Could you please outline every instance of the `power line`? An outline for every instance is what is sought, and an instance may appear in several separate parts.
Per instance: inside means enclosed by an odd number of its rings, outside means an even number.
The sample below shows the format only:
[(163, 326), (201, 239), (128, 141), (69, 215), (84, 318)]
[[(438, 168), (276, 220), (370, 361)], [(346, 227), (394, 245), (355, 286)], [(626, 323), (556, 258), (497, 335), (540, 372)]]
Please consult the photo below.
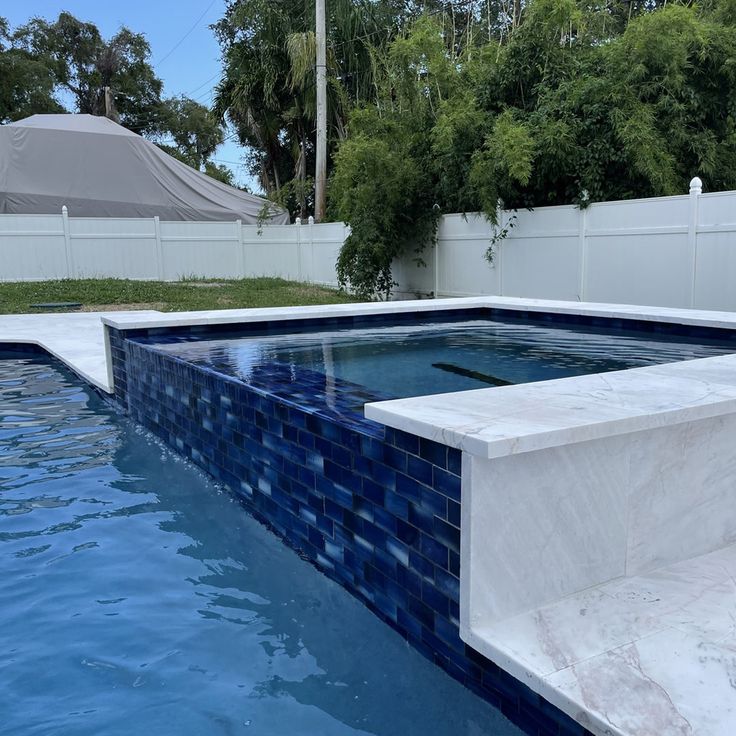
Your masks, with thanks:
[(186, 96), (190, 96), (215, 79), (220, 76), (221, 71), (217, 71), (214, 75), (198, 86), (186, 94)]
[(202, 20), (213, 6), (217, 0), (211, 0), (210, 4), (207, 7), (204, 12), (200, 15), (192, 26), (179, 40), (171, 49), (171, 50), (156, 62), (153, 66), (157, 66), (159, 65), (173, 54), (184, 41), (199, 25)]

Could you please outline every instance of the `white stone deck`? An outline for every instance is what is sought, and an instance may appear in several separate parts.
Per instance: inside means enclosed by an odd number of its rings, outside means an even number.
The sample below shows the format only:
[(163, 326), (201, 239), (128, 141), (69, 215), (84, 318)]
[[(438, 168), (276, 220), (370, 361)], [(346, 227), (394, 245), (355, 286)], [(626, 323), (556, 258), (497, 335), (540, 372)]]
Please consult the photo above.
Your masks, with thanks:
[[(104, 330), (101, 317), (124, 317), (131, 312), (80, 312), (78, 313), (51, 313), (12, 315), (0, 315), (0, 346), (4, 343), (18, 343), (38, 345), (60, 360), (73, 371), (98, 389), (109, 393), (113, 391), (108, 379), (104, 343)], [(134, 312), (142, 318), (154, 318), (162, 313), (154, 311)]]
[(736, 544), (726, 548), (640, 575), (617, 579), (475, 631), (470, 644), (595, 733), (622, 736), (734, 736), (736, 729)]

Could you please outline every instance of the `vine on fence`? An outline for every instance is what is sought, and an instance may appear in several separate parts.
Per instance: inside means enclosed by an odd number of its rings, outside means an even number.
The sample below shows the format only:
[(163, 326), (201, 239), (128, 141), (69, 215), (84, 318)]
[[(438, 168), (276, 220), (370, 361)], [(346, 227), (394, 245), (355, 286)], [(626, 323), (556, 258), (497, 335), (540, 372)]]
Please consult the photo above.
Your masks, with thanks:
[(509, 219), (506, 225), (500, 229), (494, 228), (493, 234), (490, 240), (490, 244), (486, 250), (484, 256), (487, 262), (492, 265), (494, 264), (495, 256), (495, 247), (508, 237), (510, 230), (516, 226), (517, 215), (513, 214)]

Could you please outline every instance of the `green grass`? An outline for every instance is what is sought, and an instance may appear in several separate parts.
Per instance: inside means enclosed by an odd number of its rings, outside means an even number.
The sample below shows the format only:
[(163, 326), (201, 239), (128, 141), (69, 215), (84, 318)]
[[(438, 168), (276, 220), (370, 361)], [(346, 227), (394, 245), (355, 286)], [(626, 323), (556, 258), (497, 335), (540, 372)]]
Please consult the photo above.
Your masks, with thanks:
[(79, 311), (75, 310), (47, 310), (31, 308), (33, 303), (81, 302), (85, 311), (125, 309), (154, 309), (162, 311), (179, 311), (346, 303), (358, 300), (346, 294), (327, 288), (275, 278), (255, 278), (236, 280), (213, 279), (209, 280), (191, 279), (178, 282), (150, 282), (115, 279), (58, 280), (54, 281), (0, 283), (0, 314), (32, 313), (46, 311)]

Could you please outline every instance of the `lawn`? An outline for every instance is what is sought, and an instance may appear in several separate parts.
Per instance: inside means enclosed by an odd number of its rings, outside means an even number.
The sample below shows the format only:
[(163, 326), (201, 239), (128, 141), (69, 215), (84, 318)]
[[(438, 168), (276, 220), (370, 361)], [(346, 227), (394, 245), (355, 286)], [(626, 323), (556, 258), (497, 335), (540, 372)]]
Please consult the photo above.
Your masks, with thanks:
[[(161, 311), (178, 311), (345, 303), (359, 301), (346, 294), (328, 288), (274, 278), (253, 278), (236, 280), (187, 280), (176, 282), (157, 282), (114, 279), (58, 280), (53, 281), (0, 283), (0, 314), (30, 313), (48, 311), (104, 311), (136, 309), (153, 309)], [(33, 308), (34, 303), (80, 302), (83, 306), (71, 310), (61, 309)]]

